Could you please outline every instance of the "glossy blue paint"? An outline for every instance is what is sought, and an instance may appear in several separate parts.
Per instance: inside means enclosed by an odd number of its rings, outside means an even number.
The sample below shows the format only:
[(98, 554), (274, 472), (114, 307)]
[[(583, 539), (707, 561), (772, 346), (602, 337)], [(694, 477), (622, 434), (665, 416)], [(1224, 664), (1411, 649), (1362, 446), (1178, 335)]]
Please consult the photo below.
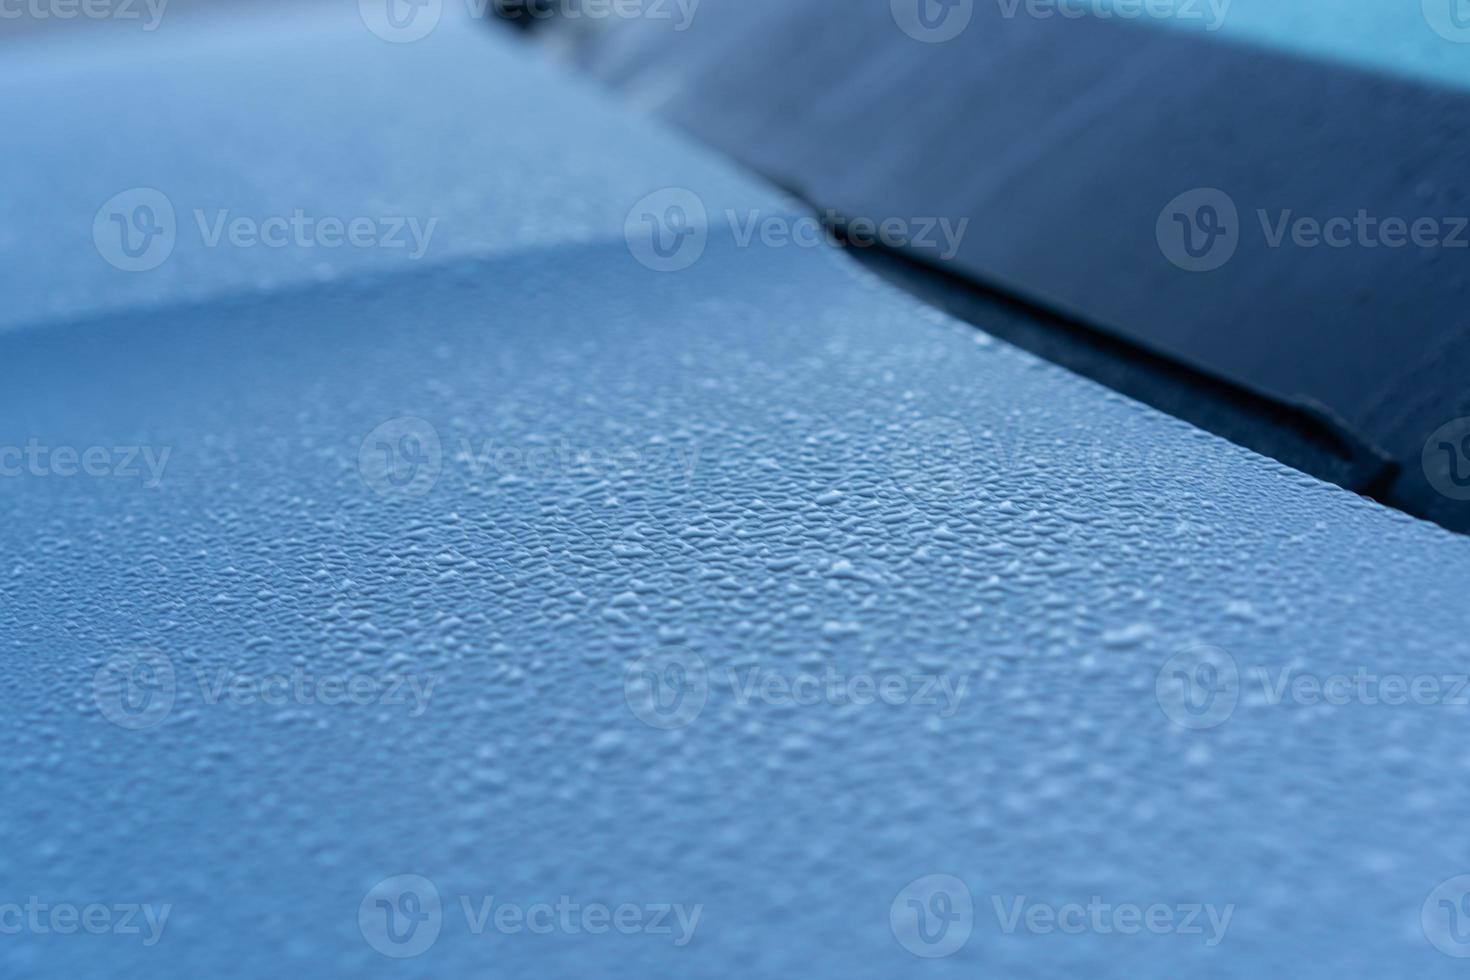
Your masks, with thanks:
[[(46, 445), (49, 462), (0, 481), (0, 642), (4, 642), (0, 903), (169, 903), (161, 935), (0, 935), (0, 972), (14, 976), (912, 976), (1455, 976), (1420, 927), (1440, 882), (1466, 872), (1464, 705), (1270, 703), (1279, 671), (1448, 677), (1466, 672), (1470, 544), (1237, 449), (1003, 346), (876, 283), (831, 250), (739, 242), (722, 213), (791, 218), (772, 193), (497, 42), (445, 25), (419, 48), (381, 43), (352, 25), (251, 34), (136, 65), (74, 66), (47, 91), (96, 90), (98, 120), (130, 79), (151, 81), (144, 134), (184, 122), (200, 137), (79, 161), (45, 94), (26, 111), (21, 210), (46, 232), (5, 248), (14, 329), (1, 338), (0, 445)], [(348, 216), (399, 210), (442, 217), (445, 248), (416, 263), (339, 249), (319, 263), (297, 250), (179, 248), (153, 273), (124, 274), (88, 254), (94, 208), (111, 193), (141, 182), (260, 217), (298, 206)], [(1228, 927), (1162, 935), (1004, 931), (1016, 905), (1087, 903), (1230, 908)], [(638, 907), (637, 934), (495, 927), (494, 908), (558, 903)], [(912, 681), (902, 704), (793, 704), (778, 685), (806, 677)], [(1173, 700), (1174, 669), (1236, 668), (1239, 703)], [(687, 194), (642, 200), (670, 184), (693, 193), (714, 224), (696, 260), (700, 222), (662, 226), (663, 260), (642, 230), (694, 212)], [(57, 447), (108, 449), (109, 476), (62, 476)], [(233, 96), (258, 60), (273, 57), (298, 84)], [(916, 960), (966, 932), (916, 914), (961, 914), (966, 890), (974, 910), (967, 941), (945, 959)], [(701, 908), (692, 928), (649, 931), (663, 905)], [(686, 701), (650, 701), (645, 683), (681, 670)], [(378, 883), (408, 873), (434, 883), (417, 904)], [(328, 705), (355, 676), (372, 703)], [(262, 704), (266, 677), (308, 692)], [(126, 446), (150, 449), (119, 475)]]

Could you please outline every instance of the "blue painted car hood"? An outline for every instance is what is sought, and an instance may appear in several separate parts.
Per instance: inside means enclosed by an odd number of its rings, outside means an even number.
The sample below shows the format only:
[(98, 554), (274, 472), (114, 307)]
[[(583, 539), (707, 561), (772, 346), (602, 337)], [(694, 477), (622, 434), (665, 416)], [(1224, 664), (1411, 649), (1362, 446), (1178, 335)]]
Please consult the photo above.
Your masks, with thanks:
[[(142, 449), (130, 475), (62, 478), (59, 462), (0, 481), (4, 727), (0, 902), (169, 904), (162, 937), (30, 929), (0, 937), (0, 972), (14, 976), (384, 975), (814, 977), (973, 976), (1448, 976), (1459, 971), (1432, 919), (1439, 884), (1467, 872), (1465, 706), (1273, 699), (1279, 677), (1465, 674), (1470, 544), (1290, 471), (1012, 350), (864, 276), (840, 252), (743, 243), (718, 219), (689, 267), (665, 273), (636, 230), (672, 200), (790, 217), (778, 196), (491, 37), (449, 19), (419, 44), (389, 45), (349, 22), (294, 13), (286, 24), (162, 40), (135, 62), (74, 40), (74, 63), (5, 108), (16, 150), (1, 163), (11, 195), (4, 243), (3, 444)], [(209, 248), (185, 233), (194, 208), (440, 217), (440, 235), (422, 261), (376, 252)], [(142, 185), (165, 193), (182, 219), (172, 256), (150, 273), (122, 273), (93, 248), (93, 215), (112, 195)], [(497, 904), (700, 908), (693, 934), (474, 926), (487, 897)], [(1052, 930), (1005, 926), (1014, 909), (1075, 903), (1196, 908), (1200, 931)], [(840, 679), (842, 695), (801, 703), (780, 691), (803, 678)], [(1205, 667), (1217, 678), (1186, 703), (1171, 686)], [(73, 132), (91, 124), (105, 153), (77, 159)], [(910, 684), (892, 704), (847, 682)], [(275, 676), (302, 692), (266, 699), (256, 682)], [(937, 947), (925, 914), (953, 913)], [(362, 704), (324, 685), (358, 678)], [(268, 60), (276, 82), (242, 86)], [(1203, 908), (1231, 914), (1213, 936)]]

